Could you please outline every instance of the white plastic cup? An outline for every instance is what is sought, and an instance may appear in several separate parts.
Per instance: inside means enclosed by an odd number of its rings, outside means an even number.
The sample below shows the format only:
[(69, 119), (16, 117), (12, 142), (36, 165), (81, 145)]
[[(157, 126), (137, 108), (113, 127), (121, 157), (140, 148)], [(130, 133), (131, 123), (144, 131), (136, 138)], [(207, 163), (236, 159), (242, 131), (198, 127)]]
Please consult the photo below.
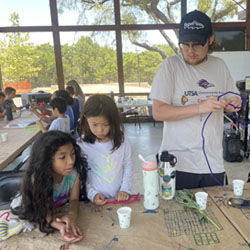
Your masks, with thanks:
[(233, 185), (234, 195), (237, 196), (241, 196), (243, 195), (244, 181), (239, 179), (236, 179), (232, 181)]
[(199, 206), (201, 210), (205, 210), (206, 208), (208, 194), (205, 192), (198, 192), (196, 193), (195, 194), (196, 202)]
[(1, 134), (2, 142), (7, 142), (8, 140), (8, 133), (3, 133)]
[(129, 207), (122, 207), (117, 210), (117, 211), (119, 222), (120, 227), (123, 228), (129, 228), (131, 219), (131, 215), (132, 209)]

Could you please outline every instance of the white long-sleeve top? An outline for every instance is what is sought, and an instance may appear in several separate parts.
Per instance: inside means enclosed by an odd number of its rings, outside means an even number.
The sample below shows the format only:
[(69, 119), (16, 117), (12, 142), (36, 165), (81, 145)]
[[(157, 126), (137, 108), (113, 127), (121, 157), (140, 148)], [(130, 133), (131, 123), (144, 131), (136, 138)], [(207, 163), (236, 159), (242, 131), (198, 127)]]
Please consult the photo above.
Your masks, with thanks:
[(131, 149), (128, 140), (125, 135), (124, 141), (118, 149), (112, 152), (111, 150), (113, 146), (112, 141), (102, 143), (98, 142), (93, 143), (93, 144), (78, 140), (78, 143), (81, 148), (83, 154), (87, 156), (88, 166), (90, 169), (88, 173), (87, 184), (87, 194), (89, 199), (93, 202), (94, 197), (98, 193), (102, 193), (105, 198), (114, 198), (120, 190), (131, 194), (132, 180), (132, 176), (133, 172), (132, 167), (131, 153)]

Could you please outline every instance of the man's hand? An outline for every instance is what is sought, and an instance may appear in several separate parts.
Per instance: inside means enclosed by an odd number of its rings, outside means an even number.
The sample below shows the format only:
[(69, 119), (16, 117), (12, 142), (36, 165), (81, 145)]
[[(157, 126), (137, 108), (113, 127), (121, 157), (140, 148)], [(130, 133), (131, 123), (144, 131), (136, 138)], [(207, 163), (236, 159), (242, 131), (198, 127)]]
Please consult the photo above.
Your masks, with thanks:
[[(240, 97), (239, 96), (235, 96), (235, 97), (230, 98), (226, 101), (227, 105), (226, 104), (225, 110), (228, 112), (236, 112), (240, 110), (240, 108), (238, 108), (239, 107), (243, 106), (242, 105), (242, 101)], [(238, 107), (237, 108), (233, 108), (236, 107)]]
[(216, 112), (223, 108), (225, 108), (227, 106), (227, 102), (221, 98), (218, 101), (216, 96), (212, 96), (207, 99), (203, 100), (198, 100), (199, 104), (199, 113), (201, 114), (213, 112)]

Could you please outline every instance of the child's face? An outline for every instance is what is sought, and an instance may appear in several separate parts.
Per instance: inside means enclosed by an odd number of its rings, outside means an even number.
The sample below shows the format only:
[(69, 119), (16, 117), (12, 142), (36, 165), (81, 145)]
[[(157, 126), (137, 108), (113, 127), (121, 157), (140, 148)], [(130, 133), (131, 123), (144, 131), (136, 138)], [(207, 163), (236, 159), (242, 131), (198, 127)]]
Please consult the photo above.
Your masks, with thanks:
[(101, 116), (97, 116), (95, 117), (91, 117), (87, 118), (87, 120), (89, 127), (91, 131), (96, 137), (98, 141), (103, 142), (109, 141), (110, 139), (108, 135), (110, 131), (110, 126), (109, 122), (105, 117)]
[(51, 112), (52, 110), (52, 115), (53, 117), (57, 117), (59, 113), (58, 109), (56, 108), (52, 108)]
[(0, 107), (4, 102), (4, 97), (0, 97)]
[(8, 96), (9, 99), (14, 99), (16, 95), (16, 91), (12, 91)]
[(52, 167), (55, 174), (55, 176), (66, 176), (70, 174), (71, 173), (75, 163), (75, 151), (72, 144), (70, 143), (68, 143), (58, 149), (53, 158), (53, 163), (52, 161), (53, 166), (54, 167)]

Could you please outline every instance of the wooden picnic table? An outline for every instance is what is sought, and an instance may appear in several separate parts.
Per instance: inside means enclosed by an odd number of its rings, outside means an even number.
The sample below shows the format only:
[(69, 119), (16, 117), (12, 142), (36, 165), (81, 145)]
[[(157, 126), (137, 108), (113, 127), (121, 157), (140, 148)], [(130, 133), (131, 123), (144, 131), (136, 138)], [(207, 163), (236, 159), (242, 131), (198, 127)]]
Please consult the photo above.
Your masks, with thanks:
[[(233, 207), (228, 204), (229, 199), (232, 198), (239, 198), (235, 196), (234, 196), (232, 184), (227, 186), (221, 187), (211, 187), (205, 188), (205, 191), (209, 193), (210, 198), (214, 201), (223, 214), (234, 226), (242, 236), (247, 242), (250, 242), (250, 208), (249, 206), (243, 207)], [(250, 200), (250, 183), (245, 183), (244, 188), (243, 194), (242, 199)]]
[[(23, 111), (20, 116), (17, 117), (13, 120), (9, 122), (5, 120), (0, 121), (0, 134), (4, 133), (8, 133), (8, 141), (3, 143), (0, 137), (0, 171), (6, 167), (10, 163), (28, 146), (32, 143), (35, 137), (41, 132), (37, 129), (36, 125), (29, 126), (24, 128), (23, 126), (27, 125), (31, 122), (36, 122), (37, 118), (32, 112), (28, 111)], [(5, 127), (9, 125), (9, 128)]]
[[(78, 223), (83, 233), (84, 237), (82, 241), (74, 244), (66, 245), (58, 231), (47, 236), (36, 229), (31, 232), (20, 233), (0, 243), (0, 249), (11, 250), (16, 249), (35, 250), (66, 249), (75, 250), (79, 249), (94, 250), (150, 250), (196, 250), (200, 249), (205, 250), (226, 250), (249, 249), (248, 245), (248, 241), (235, 227), (235, 223), (224, 214), (213, 198), (209, 194), (206, 212), (220, 228), (218, 229), (210, 223), (201, 224), (197, 215), (191, 211), (185, 211), (182, 204), (177, 203), (173, 200), (160, 200), (160, 207), (156, 210), (145, 210), (143, 203), (143, 198), (139, 201), (128, 204), (106, 204), (101, 211), (96, 212), (93, 204), (89, 203), (81, 203)], [(117, 209), (122, 206), (128, 206), (132, 208), (131, 226), (127, 229), (121, 229), (118, 222)], [(191, 190), (197, 192), (203, 189)]]

